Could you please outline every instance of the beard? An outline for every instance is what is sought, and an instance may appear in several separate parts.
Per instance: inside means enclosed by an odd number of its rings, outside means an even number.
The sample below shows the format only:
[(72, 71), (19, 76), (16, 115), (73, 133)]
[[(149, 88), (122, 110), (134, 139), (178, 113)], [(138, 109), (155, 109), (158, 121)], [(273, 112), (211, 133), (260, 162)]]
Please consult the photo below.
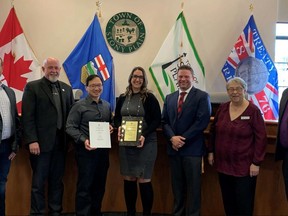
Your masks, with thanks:
[(59, 75), (58, 76), (50, 75), (47, 77), (50, 82), (54, 83), (58, 81)]

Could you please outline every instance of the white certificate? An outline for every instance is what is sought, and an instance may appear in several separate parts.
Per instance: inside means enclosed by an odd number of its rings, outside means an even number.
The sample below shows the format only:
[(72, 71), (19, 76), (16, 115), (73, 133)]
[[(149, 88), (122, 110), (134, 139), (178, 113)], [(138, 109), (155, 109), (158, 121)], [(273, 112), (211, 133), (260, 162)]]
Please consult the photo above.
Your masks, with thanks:
[(90, 142), (90, 147), (93, 148), (111, 148), (111, 141), (110, 134), (109, 123), (107, 122), (89, 122), (89, 126)]

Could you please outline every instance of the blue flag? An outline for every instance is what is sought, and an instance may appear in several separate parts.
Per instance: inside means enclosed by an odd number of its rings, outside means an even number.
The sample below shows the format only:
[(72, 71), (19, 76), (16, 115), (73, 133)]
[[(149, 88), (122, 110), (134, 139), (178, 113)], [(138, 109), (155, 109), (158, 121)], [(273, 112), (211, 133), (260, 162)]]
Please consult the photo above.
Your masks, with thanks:
[(81, 89), (83, 93), (82, 97), (85, 97), (87, 94), (85, 87), (85, 82), (87, 77), (92, 74), (96, 74), (103, 78), (104, 81), (103, 86), (103, 92), (101, 98), (109, 102), (111, 106), (111, 110), (114, 111), (115, 105), (115, 86), (113, 58), (108, 48), (102, 33), (99, 21), (97, 16), (95, 16), (93, 21), (80, 41), (65, 61), (64, 60), (63, 66), (71, 85), (73, 89)]
[(258, 30), (253, 16), (251, 16), (247, 24), (234, 45), (222, 69), (223, 75), (227, 81), (236, 76), (244, 79), (247, 83), (247, 87), (248, 99), (256, 105), (257, 105), (263, 114), (265, 120), (274, 120), (278, 119), (278, 77), (277, 70), (268, 52), (265, 47)]

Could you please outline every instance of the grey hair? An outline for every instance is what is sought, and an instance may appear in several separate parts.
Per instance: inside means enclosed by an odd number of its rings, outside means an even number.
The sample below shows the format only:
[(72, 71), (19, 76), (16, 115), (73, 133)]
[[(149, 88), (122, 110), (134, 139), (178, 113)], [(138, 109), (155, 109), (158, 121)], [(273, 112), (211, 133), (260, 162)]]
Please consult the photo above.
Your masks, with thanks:
[(228, 81), (227, 81), (226, 85), (226, 89), (228, 89), (229, 85), (233, 82), (241, 85), (243, 89), (245, 89), (246, 92), (247, 90), (247, 83), (240, 77), (235, 77), (233, 78)]

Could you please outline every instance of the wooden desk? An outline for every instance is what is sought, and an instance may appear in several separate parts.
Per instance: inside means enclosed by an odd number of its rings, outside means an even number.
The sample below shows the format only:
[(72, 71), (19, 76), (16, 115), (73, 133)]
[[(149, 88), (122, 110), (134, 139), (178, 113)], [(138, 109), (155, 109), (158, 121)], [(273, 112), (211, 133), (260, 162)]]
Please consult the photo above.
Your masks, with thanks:
[[(288, 215), (288, 207), (284, 190), (284, 185), (281, 170), (281, 162), (274, 162), (275, 143), (277, 127), (277, 123), (267, 121), (266, 125), (269, 143), (267, 147), (267, 153), (264, 161), (261, 167), (256, 190), (255, 209), (255, 215)], [(29, 153), (22, 148), (13, 162), (8, 179), (7, 192), (7, 215), (29, 215), (31, 180), (31, 171), (29, 161)], [(168, 158), (166, 151), (166, 142), (160, 129), (158, 131), (158, 155), (152, 180), (154, 191), (154, 201), (153, 212), (158, 213), (171, 213), (173, 204), (173, 197), (171, 188), (170, 173)], [(110, 165), (105, 196), (103, 202), (103, 211), (125, 211), (125, 204), (123, 192), (123, 182), (119, 170), (118, 147), (116, 140), (116, 133), (114, 132), (112, 139), (112, 148), (110, 152)], [(224, 213), (217, 173), (213, 168), (209, 166), (205, 159), (205, 170), (202, 181), (202, 215), (224, 215)], [(74, 212), (74, 206), (77, 170), (74, 158), (74, 152), (72, 149), (67, 156), (66, 173), (64, 178), (65, 188), (63, 202), (64, 212)], [(140, 196), (138, 196), (137, 205), (137, 211), (141, 213), (142, 209), (140, 200)], [(209, 130), (209, 126), (205, 132), (206, 136)]]

